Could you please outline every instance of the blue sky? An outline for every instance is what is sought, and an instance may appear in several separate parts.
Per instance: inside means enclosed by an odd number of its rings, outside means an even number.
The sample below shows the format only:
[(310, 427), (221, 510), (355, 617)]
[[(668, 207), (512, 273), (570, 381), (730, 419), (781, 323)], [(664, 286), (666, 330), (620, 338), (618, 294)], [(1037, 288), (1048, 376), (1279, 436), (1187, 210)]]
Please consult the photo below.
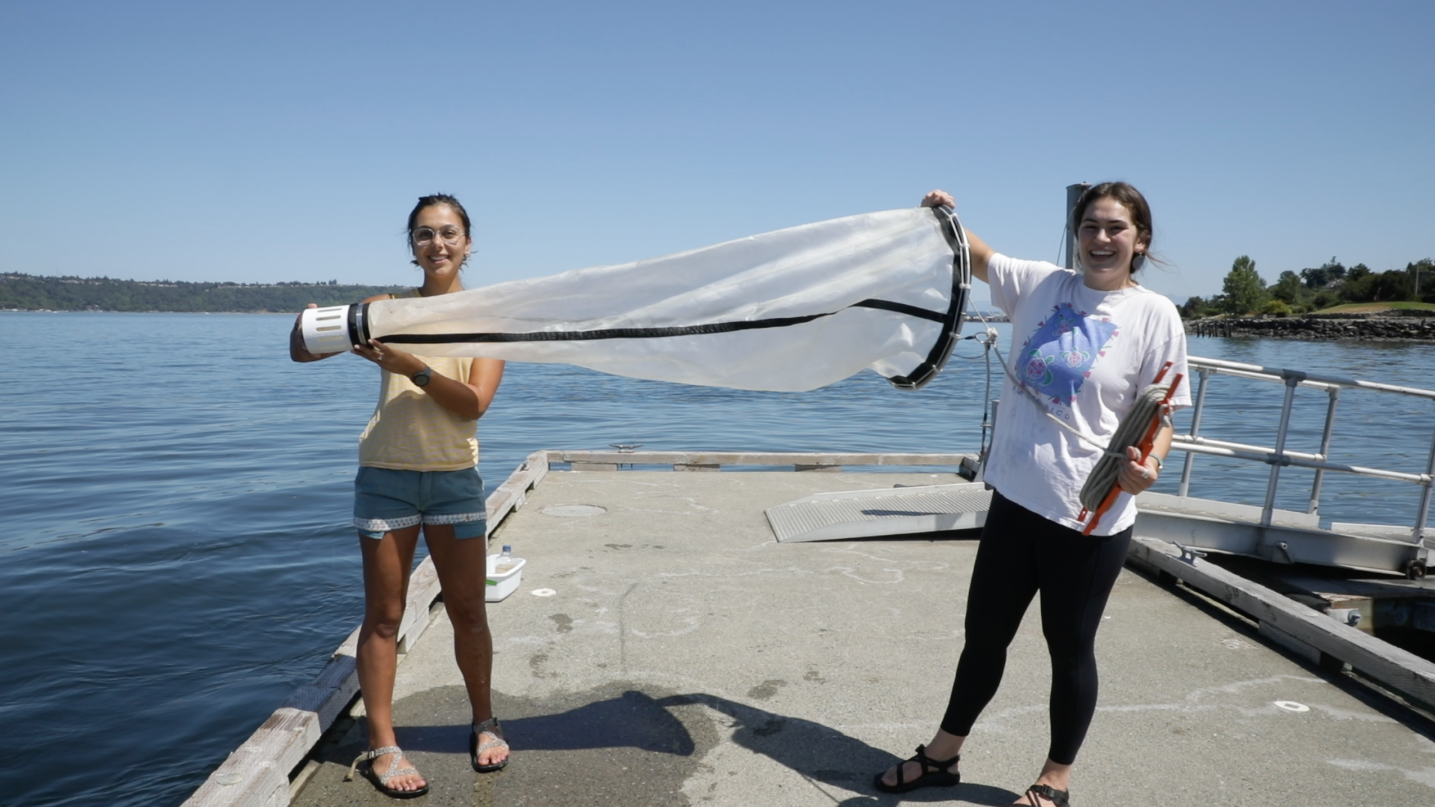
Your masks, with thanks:
[(1065, 184), (1123, 178), (1145, 191), (1156, 213), (1156, 249), (1172, 266), (1148, 270), (1146, 284), (1177, 299), (1215, 294), (1236, 256), (1251, 255), (1265, 280), (1336, 258), (1380, 271), (1435, 255), (1435, 4), (1428, 0), (1156, 3), (956, 2), (545, 2), (130, 2), (9, 0), (0, 14), (0, 271), (141, 279), (401, 283), (418, 278), (404, 251), (403, 221), (416, 196), (438, 190), (458, 194), (475, 218), (477, 247), (468, 286), (649, 257), (841, 215), (914, 205), (933, 186), (954, 192), (965, 224), (999, 250), (1020, 257), (1058, 259)]

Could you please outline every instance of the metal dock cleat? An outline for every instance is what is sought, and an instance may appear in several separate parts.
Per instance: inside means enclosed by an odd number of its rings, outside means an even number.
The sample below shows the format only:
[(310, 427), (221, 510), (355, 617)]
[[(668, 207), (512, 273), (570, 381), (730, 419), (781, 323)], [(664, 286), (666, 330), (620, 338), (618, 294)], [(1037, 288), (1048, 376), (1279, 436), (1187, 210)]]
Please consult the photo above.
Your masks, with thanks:
[(1196, 564), (1196, 559), (1206, 557), (1206, 552), (1189, 547), (1173, 541), (1172, 543), (1180, 550), (1180, 560), (1194, 567)]

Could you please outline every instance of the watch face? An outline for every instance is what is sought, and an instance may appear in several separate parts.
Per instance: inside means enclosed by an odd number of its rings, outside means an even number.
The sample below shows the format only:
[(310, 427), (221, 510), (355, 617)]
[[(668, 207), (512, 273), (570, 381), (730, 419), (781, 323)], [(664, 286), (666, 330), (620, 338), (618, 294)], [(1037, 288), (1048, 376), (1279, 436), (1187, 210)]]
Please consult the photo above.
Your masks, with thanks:
[(432, 372), (428, 369), (428, 367), (411, 377), (411, 381), (417, 386), (424, 387), (428, 385), (431, 379), (430, 373)]

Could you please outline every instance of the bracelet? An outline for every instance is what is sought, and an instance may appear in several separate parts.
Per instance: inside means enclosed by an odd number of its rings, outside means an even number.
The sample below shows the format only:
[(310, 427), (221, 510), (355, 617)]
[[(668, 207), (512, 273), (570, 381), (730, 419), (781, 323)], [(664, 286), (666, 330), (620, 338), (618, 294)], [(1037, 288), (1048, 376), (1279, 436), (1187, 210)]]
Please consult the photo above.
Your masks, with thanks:
[(1163, 470), (1164, 466), (1163, 461), (1161, 457), (1153, 453), (1146, 455), (1150, 458), (1155, 460), (1158, 474)]

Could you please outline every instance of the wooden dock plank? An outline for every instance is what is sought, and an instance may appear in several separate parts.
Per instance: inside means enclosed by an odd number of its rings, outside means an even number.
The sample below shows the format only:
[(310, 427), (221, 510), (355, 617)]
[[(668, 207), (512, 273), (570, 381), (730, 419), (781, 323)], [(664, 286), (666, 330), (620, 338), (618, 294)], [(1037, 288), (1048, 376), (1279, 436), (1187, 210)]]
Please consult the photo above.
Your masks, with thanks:
[(829, 466), (857, 465), (876, 466), (961, 466), (975, 455), (967, 454), (832, 453), (770, 452), (694, 452), (660, 451), (629, 452), (586, 450), (551, 450), (546, 452), (548, 462), (611, 466), (641, 464), (684, 466), (776, 465)]
[(184, 804), (189, 805), (230, 805), (237, 807), (283, 807), (289, 804), (289, 772), (299, 765), (322, 734), (318, 715), (312, 711), (281, 707), (249, 739), (234, 752)]
[(527, 493), (543, 480), (549, 469), (549, 452), (540, 451), (530, 454), (520, 466), (487, 497), (486, 506), (490, 535), (508, 514), (521, 508), (526, 501)]
[(1139, 536), (1133, 539), (1129, 557), (1146, 566), (1176, 577), (1196, 589), (1249, 615), (1258, 622), (1319, 652), (1349, 664), (1366, 676), (1391, 689), (1427, 705), (1435, 704), (1435, 664), (1400, 648), (1393, 646), (1298, 603), (1268, 588), (1244, 579), (1210, 562), (1199, 560), (1195, 566), (1181, 560), (1175, 547), (1165, 542)]

